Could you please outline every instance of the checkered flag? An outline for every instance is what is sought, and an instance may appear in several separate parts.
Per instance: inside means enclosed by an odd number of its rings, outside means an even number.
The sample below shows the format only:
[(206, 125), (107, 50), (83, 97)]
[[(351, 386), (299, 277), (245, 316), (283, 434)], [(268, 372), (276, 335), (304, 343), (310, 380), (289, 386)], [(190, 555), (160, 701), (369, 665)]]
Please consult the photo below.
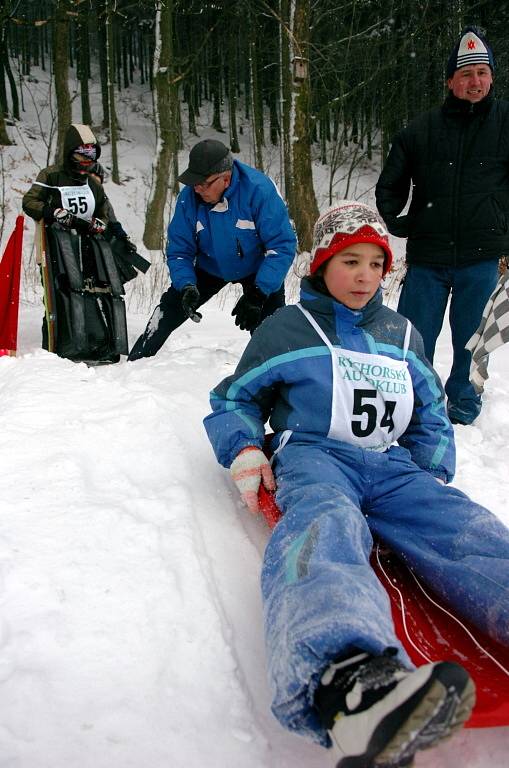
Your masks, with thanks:
[(490, 353), (503, 344), (509, 342), (509, 269), (500, 278), (484, 309), (480, 325), (476, 332), (465, 346), (472, 354), (472, 359), (470, 369), (470, 381), (479, 395), (483, 392), (484, 384), (488, 378), (487, 366)]

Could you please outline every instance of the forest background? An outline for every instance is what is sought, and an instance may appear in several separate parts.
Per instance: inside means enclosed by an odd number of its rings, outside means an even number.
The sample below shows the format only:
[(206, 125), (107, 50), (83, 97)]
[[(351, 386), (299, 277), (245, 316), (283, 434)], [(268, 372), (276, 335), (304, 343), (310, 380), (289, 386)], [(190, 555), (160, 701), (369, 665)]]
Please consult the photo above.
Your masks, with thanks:
[[(178, 191), (178, 153), (183, 147), (183, 135), (198, 137), (199, 116), (205, 107), (210, 108), (211, 126), (237, 154), (240, 140), (249, 144), (253, 165), (264, 171), (267, 154), (278, 155), (277, 181), (295, 222), (301, 250), (308, 250), (318, 206), (313, 184), (312, 163), (327, 165), (329, 203), (337, 196), (349, 198), (357, 169), (368, 161), (379, 168), (388, 150), (392, 135), (417, 114), (441, 102), (445, 92), (444, 67), (458, 33), (465, 24), (476, 24), (485, 30), (496, 55), (496, 91), (499, 96), (509, 93), (509, 45), (506, 40), (509, 21), (509, 3), (477, 0), (247, 0), (0, 0), (0, 146), (16, 141), (15, 133), (40, 72), (48, 74), (48, 105), (52, 118), (40, 125), (47, 151), (47, 165), (61, 157), (63, 135), (72, 118), (93, 126), (109, 149), (111, 181), (119, 186), (132, 170), (119, 162), (118, 146), (125, 128), (118, 116), (118, 101), (140, 86), (152, 93), (152, 115), (157, 141), (155, 157), (146, 159), (152, 170), (142, 243), (149, 250), (163, 251), (168, 212)], [(91, 113), (91, 91), (100, 89), (101, 116)], [(3, 224), (6, 194), (0, 212)]]

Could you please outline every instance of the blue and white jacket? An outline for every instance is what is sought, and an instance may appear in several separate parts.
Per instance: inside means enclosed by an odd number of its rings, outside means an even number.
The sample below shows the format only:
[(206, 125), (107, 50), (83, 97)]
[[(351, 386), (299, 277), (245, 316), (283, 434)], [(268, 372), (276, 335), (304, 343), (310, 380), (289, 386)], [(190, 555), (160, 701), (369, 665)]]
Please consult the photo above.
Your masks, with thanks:
[[(264, 321), (254, 334), (239, 362), (235, 373), (221, 382), (211, 393), (212, 413), (204, 419), (204, 424), (218, 461), (228, 468), (240, 450), (250, 445), (263, 447), (266, 421), (275, 434), (274, 446), (284, 430), (291, 430), (290, 440), (327, 438), (331, 417), (332, 389), (332, 367), (329, 349), (297, 306), (291, 305), (279, 310)], [(425, 357), (422, 339), (417, 330), (412, 327), (406, 358), (414, 395), (413, 411), (409, 425), (397, 443), (408, 449), (414, 462), (422, 469), (448, 482), (453, 478), (455, 467), (455, 451), (453, 430), (445, 410), (443, 388), (437, 375)], [(362, 310), (352, 310), (315, 289), (309, 279), (302, 280), (300, 304), (309, 311), (335, 347), (402, 360), (407, 319), (382, 304), (380, 290)]]
[(256, 285), (267, 295), (277, 291), (281, 286), (294, 258), (296, 249), (296, 237), (291, 225), (286, 206), (273, 181), (261, 172), (235, 160), (230, 184), (220, 202), (214, 205), (203, 202), (191, 186), (186, 186), (178, 196), (174, 215), (168, 227), (167, 261), (173, 286), (179, 291), (189, 284), (196, 284), (195, 266), (228, 282), (236, 281), (254, 274)]

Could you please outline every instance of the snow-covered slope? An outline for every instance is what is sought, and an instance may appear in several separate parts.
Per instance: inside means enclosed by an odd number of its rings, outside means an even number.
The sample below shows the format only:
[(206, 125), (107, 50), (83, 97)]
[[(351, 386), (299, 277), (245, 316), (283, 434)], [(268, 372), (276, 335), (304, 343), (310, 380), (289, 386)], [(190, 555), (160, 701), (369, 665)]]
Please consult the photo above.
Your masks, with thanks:
[[(199, 327), (190, 323), (178, 331), (155, 359), (92, 369), (62, 360), (39, 349), (40, 307), (22, 305), (19, 358), (0, 358), (0, 400), (2, 405), (0, 519), (0, 767), (19, 768), (200, 768), (316, 768), (334, 764), (327, 752), (283, 731), (269, 713), (270, 697), (265, 678), (261, 609), (258, 581), (267, 528), (240, 505), (227, 473), (217, 465), (200, 422), (208, 411), (208, 390), (233, 368), (249, 336), (234, 327), (227, 308), (211, 302)], [(477, 426), (457, 429), (459, 452), (458, 483), (508, 522), (505, 441), (509, 425), (507, 355), (494, 358), (485, 407)], [(417, 766), (429, 768), (473, 768), (505, 766), (509, 730), (466, 731), (438, 750), (418, 755)], [(129, 315), (132, 339), (144, 324), (145, 316)], [(447, 339), (439, 347), (440, 368), (446, 368)]]

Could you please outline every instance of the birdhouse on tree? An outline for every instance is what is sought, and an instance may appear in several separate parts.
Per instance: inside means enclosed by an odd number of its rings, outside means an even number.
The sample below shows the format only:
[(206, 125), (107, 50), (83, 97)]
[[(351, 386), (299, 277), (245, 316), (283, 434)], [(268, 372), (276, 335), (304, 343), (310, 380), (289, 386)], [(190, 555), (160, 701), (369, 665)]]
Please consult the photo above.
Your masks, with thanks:
[(306, 58), (298, 56), (294, 56), (292, 60), (293, 70), (293, 81), (300, 82), (306, 80), (308, 76), (308, 68), (309, 60)]

